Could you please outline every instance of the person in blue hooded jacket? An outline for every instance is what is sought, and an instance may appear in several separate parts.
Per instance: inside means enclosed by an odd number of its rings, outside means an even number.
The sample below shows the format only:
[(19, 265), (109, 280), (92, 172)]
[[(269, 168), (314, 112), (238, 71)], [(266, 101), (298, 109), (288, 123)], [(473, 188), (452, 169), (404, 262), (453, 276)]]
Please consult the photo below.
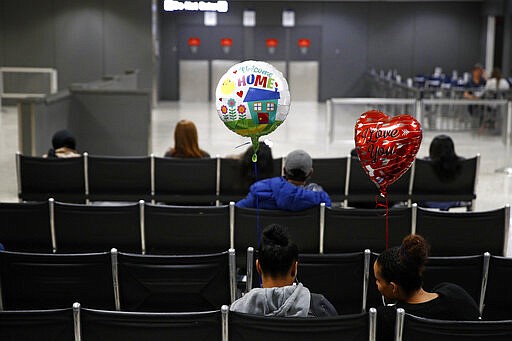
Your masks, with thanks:
[(251, 186), (247, 197), (237, 202), (236, 206), (245, 208), (275, 209), (280, 210), (299, 211), (313, 207), (323, 203), (327, 206), (331, 206), (331, 201), (327, 193), (318, 185), (313, 183), (306, 185), (306, 182), (313, 172), (312, 158), (308, 153), (302, 150), (295, 150), (287, 155), (284, 170), (284, 177), (276, 177), (259, 181), (255, 183)]

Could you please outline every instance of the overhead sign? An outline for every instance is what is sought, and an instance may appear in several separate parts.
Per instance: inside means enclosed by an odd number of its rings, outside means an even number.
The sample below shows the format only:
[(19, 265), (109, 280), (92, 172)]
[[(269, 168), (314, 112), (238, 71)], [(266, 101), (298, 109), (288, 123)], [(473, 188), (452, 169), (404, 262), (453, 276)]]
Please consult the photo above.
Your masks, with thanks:
[(201, 11), (224, 12), (228, 11), (228, 1), (182, 1), (168, 0), (164, 0), (164, 11)]

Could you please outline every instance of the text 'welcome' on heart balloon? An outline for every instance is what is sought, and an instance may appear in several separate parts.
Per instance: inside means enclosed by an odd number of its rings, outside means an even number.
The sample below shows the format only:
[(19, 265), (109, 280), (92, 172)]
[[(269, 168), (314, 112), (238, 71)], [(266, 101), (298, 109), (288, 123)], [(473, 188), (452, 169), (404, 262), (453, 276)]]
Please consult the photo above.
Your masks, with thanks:
[(386, 195), (387, 187), (393, 183), (408, 170), (415, 158), (420, 146), (422, 138), (422, 131), (420, 123), (410, 115), (404, 114), (392, 117), (388, 116), (380, 111), (374, 110), (363, 113), (357, 121), (355, 127), (355, 140), (356, 150), (363, 168), (372, 181), (376, 184), (382, 195)]
[(287, 82), (282, 73), (273, 66), (267, 63), (258, 61), (245, 61), (231, 67), (221, 78), (216, 89), (216, 108), (219, 116), (227, 128), (242, 136), (251, 138), (255, 153), (258, 148), (258, 138), (272, 132), (284, 122), (290, 107), (290, 94)]

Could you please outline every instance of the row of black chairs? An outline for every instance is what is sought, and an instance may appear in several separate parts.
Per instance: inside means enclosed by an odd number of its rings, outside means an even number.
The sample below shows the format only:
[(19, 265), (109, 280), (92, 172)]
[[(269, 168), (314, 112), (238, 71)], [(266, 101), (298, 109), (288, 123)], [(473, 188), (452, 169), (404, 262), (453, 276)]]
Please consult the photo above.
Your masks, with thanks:
[(27, 311), (0, 311), (0, 339), (6, 341), (42, 340), (65, 341), (92, 341), (102, 340), (117, 341), (164, 340), (187, 341), (191, 340), (198, 341), (236, 341), (286, 340), (305, 341), (315, 340), (324, 341), (339, 340), (362, 341), (376, 341), (376, 309), (371, 309), (370, 313), (365, 313), (327, 318), (286, 318), (258, 316), (231, 312), (226, 304), (219, 310), (183, 313), (156, 313), (122, 312), (82, 308), (81, 303), (74, 303), (72, 308), (51, 310)]
[(397, 314), (395, 332), (395, 341), (405, 341), (409, 340), (420, 341), (470, 341), (474, 340), (483, 341), (507, 341), (512, 339), (512, 320), (490, 321), (453, 321), (429, 319), (408, 314), (401, 308), (397, 308)]
[[(234, 250), (217, 254), (162, 256), (130, 254), (118, 252), (114, 248), (111, 252), (86, 254), (35, 254), (4, 251), (0, 253), (1, 308), (5, 310), (22, 310), (66, 308), (77, 300), (95, 309), (156, 312), (174, 312), (211, 310), (223, 304), (229, 304), (243, 291), (248, 291), (255, 286), (259, 286), (259, 276), (253, 274), (251, 253), (249, 248), (247, 263), (246, 289), (236, 290)], [(340, 254), (300, 254), (297, 279), (313, 292), (324, 294), (341, 315), (365, 312), (368, 308), (382, 306), (383, 302), (375, 284), (372, 267), (379, 254), (367, 250), (363, 252)], [(486, 254), (462, 257), (432, 257), (427, 265), (424, 277), (424, 286), (428, 291), (441, 282), (450, 282), (460, 285), (472, 296), (479, 305), (481, 315), (487, 320), (512, 319), (512, 292), (506, 279), (512, 277), (512, 259)]]
[[(238, 208), (233, 204), (221, 206), (173, 206), (149, 204), (142, 201), (137, 204), (119, 204), (106, 206), (60, 203), (51, 199), (47, 202), (33, 203), (0, 203), (0, 241), (7, 250), (27, 252), (94, 252), (107, 251), (114, 246), (124, 252), (156, 254), (212, 253), (232, 248), (245, 251), (249, 245), (258, 245), (259, 232), (268, 224), (278, 223), (286, 226), (303, 253), (325, 253), (356, 252), (367, 248), (380, 252), (385, 249), (385, 210), (337, 208), (330, 208), (323, 205), (299, 212)], [(394, 208), (389, 210), (389, 245), (400, 245), (402, 238), (411, 233), (421, 234), (431, 242), (433, 256), (449, 256), (479, 254), (487, 251), (497, 255), (506, 255), (510, 213), (509, 205), (497, 210), (481, 212), (442, 212), (419, 208), (414, 203), (411, 208)], [(245, 253), (240, 253), (238, 264), (245, 259)]]
[(224, 304), (230, 304), (236, 297), (235, 251), (231, 249), (222, 253), (195, 255), (167, 256), (154, 256), (123, 253), (113, 249), (109, 252), (80, 254), (51, 254), (21, 253), (5, 251), (0, 253), (0, 264), (1, 306), (3, 310), (55, 309), (69, 307), (74, 301), (79, 301), (89, 307), (110, 310), (177, 312), (213, 310)]
[[(190, 340), (237, 341), (284, 340), (307, 341), (375, 341), (378, 332), (376, 328), (377, 316), (374, 307), (367, 313), (340, 316), (329, 318), (290, 318), (268, 317), (230, 312), (227, 305), (216, 311), (183, 313), (146, 313), (110, 311), (82, 308), (79, 303), (74, 303), (73, 308), (50, 310), (26, 311), (0, 311), (0, 339), (8, 341), (40, 340), (69, 341), (108, 340), (113, 341), (166, 340), (186, 341)], [(407, 314), (401, 309), (397, 309), (397, 334), (395, 340), (435, 341), (509, 341), (512, 337), (512, 320), (496, 321), (448, 321), (428, 319)]]
[[(226, 203), (244, 198), (248, 191), (248, 186), (241, 172), (239, 160), (219, 158), (205, 159), (188, 159), (151, 157), (118, 157), (90, 156), (85, 153), (82, 157), (67, 159), (52, 159), (24, 156), (17, 153), (18, 189), (19, 199), (26, 201), (37, 201), (46, 200), (51, 197), (63, 202), (110, 201), (136, 201), (140, 200), (162, 202), (174, 204), (213, 204), (217, 202)], [(436, 175), (430, 162), (418, 159), (410, 170), (388, 189), (391, 201), (457, 201), (467, 203), (468, 210), (472, 209), (476, 196), (475, 188), (479, 165), (479, 155), (461, 162), (460, 173), (454, 182), (442, 182)], [(357, 157), (313, 159), (314, 172), (310, 181), (320, 184), (335, 202), (344, 202), (345, 206), (375, 200), (377, 189), (364, 172)], [(274, 176), (281, 175), (285, 158), (274, 159)]]

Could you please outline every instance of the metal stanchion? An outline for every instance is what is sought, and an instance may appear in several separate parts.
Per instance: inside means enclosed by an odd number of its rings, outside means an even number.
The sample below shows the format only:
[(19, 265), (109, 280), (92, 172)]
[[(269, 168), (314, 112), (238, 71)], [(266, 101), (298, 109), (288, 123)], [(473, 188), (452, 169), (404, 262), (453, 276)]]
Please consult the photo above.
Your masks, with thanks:
[(332, 133), (334, 129), (333, 127), (332, 112), (332, 102), (331, 100), (327, 100), (326, 103), (326, 112), (327, 118), (326, 116), (327, 131), (327, 135), (328, 143), (332, 143), (333, 139)]
[(510, 160), (510, 150), (512, 130), (512, 101), (508, 101), (507, 107), (506, 122), (505, 142), (506, 158), (506, 164), (504, 167), (496, 169), (495, 172), (499, 173), (503, 173), (508, 175), (512, 175), (512, 168)]

